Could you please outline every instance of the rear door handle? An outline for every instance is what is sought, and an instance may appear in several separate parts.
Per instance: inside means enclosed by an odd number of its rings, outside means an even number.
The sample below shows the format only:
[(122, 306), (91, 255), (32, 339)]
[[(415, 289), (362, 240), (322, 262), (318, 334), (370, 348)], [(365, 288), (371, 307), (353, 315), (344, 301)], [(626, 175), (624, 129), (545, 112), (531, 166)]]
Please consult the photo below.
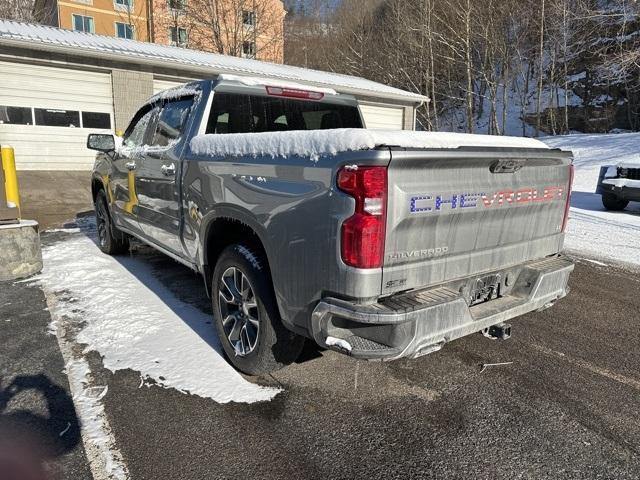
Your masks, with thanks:
[(169, 165), (162, 165), (161, 170), (162, 174), (166, 176), (171, 176), (175, 175), (175, 164), (173, 163)]
[(135, 161), (130, 161), (132, 162), (127, 162), (125, 165), (126, 168), (131, 171), (136, 169), (136, 165)]

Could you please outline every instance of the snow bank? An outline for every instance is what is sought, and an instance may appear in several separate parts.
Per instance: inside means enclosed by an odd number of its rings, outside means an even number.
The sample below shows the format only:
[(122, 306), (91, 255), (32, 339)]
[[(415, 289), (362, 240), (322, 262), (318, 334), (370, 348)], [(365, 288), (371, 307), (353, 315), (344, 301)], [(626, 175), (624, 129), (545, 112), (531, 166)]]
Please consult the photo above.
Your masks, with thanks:
[(395, 146), (403, 148), (452, 149), (463, 147), (549, 148), (543, 143), (532, 138), (509, 137), (440, 132), (394, 131), (359, 129), (334, 129), (332, 130), (320, 130), (230, 134), (211, 134), (195, 136), (191, 141), (191, 149), (197, 155), (228, 156), (260, 156), (281, 157), (295, 156), (308, 157), (315, 161), (325, 155), (334, 155), (343, 152), (371, 149), (381, 146)]
[(102, 254), (92, 239), (77, 233), (71, 239), (43, 248), (44, 270), (38, 278), (48, 292), (60, 297), (53, 313), (83, 325), (77, 335), (77, 343), (86, 344), (86, 351), (97, 351), (103, 358), (104, 367), (112, 371), (127, 369), (138, 371), (143, 379), (153, 379), (157, 384), (222, 402), (253, 402), (272, 399), (281, 390), (256, 385), (247, 381), (226, 362), (209, 316), (191, 305), (182, 302), (154, 276), (149, 264), (134, 257), (112, 257)]
[(610, 212), (605, 210), (602, 204), (600, 195), (595, 194), (601, 165), (631, 164), (640, 162), (640, 132), (631, 134), (573, 135), (542, 138), (544, 142), (552, 148), (560, 148), (573, 151), (576, 171), (574, 182), (569, 222), (565, 244), (566, 248), (580, 254), (585, 254), (616, 261), (640, 265), (640, 253), (637, 248), (640, 243), (640, 203), (631, 202), (624, 212)]

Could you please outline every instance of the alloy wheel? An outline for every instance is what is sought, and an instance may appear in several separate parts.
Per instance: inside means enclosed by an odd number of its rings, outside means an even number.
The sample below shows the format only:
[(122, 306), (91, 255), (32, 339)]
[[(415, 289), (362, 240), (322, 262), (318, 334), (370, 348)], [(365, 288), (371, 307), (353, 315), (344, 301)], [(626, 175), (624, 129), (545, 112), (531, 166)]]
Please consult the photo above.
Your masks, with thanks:
[(104, 247), (107, 242), (107, 237), (109, 225), (108, 222), (109, 222), (108, 213), (107, 213), (103, 202), (99, 200), (97, 205), (96, 212), (96, 223), (98, 238), (100, 246)]
[(260, 324), (257, 300), (253, 288), (244, 273), (236, 267), (229, 267), (224, 271), (219, 282), (218, 288), (219, 306), (224, 332), (236, 355), (244, 357), (254, 351), (257, 345)]

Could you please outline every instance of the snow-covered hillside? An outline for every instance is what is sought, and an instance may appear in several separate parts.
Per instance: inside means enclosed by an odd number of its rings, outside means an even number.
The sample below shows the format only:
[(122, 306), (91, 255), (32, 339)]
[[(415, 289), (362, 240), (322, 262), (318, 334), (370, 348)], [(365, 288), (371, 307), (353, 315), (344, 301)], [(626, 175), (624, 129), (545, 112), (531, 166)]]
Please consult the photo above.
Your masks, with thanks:
[(565, 246), (574, 253), (640, 265), (640, 203), (631, 202), (624, 212), (608, 212), (603, 208), (600, 195), (595, 194), (600, 166), (615, 164), (622, 161), (640, 163), (640, 133), (625, 134), (593, 135), (576, 135), (549, 137), (541, 139), (550, 147), (573, 151), (576, 171), (574, 183), (570, 219)]

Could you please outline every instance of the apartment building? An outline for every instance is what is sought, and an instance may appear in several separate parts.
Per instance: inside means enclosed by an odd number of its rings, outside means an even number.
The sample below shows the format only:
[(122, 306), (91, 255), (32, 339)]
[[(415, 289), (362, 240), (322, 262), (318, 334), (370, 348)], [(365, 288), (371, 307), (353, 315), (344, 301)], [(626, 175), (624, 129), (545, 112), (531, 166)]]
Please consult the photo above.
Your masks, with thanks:
[(36, 0), (35, 11), (40, 13), (42, 23), (64, 29), (134, 40), (149, 41), (149, 5), (147, 0)]
[(151, 0), (152, 36), (154, 43), (178, 46), (234, 56), (257, 59), (279, 63), (283, 63), (284, 20), (286, 13), (281, 0)]
[(194, 49), (240, 57), (256, 59), (279, 63), (283, 63), (284, 19), (286, 12), (281, 0), (248, 0), (244, 1), (230, 0), (37, 0), (34, 11), (39, 13), (41, 23), (64, 29)]

